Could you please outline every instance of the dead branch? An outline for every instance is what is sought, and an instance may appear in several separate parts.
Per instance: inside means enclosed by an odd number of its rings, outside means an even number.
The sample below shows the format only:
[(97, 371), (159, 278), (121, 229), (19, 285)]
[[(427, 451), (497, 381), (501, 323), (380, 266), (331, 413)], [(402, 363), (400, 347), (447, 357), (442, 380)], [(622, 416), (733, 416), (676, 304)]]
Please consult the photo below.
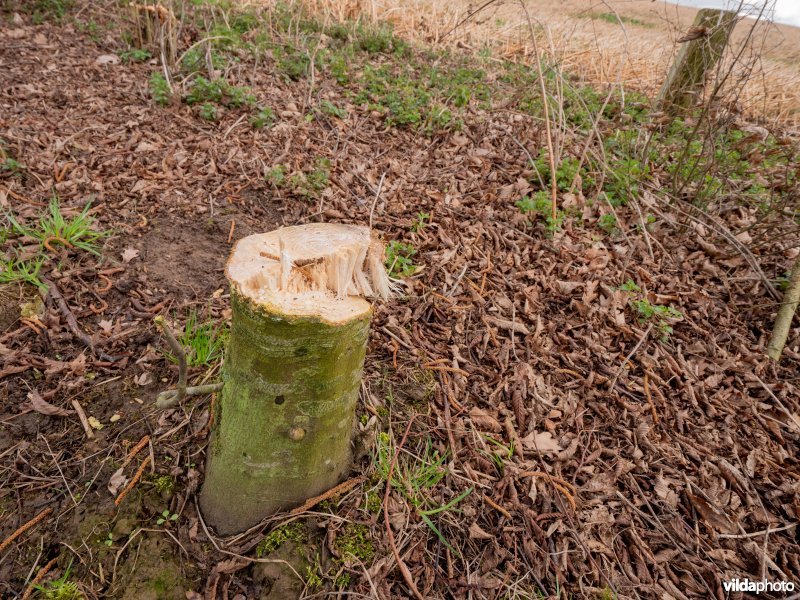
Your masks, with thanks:
[(160, 393), (155, 400), (157, 408), (165, 409), (177, 406), (186, 396), (203, 395), (220, 391), (223, 387), (223, 383), (209, 384), (197, 386), (187, 386), (187, 364), (185, 351), (172, 332), (161, 315), (154, 318), (154, 322), (162, 331), (172, 351), (177, 356), (179, 367), (179, 378), (177, 387)]
[(785, 293), (775, 321), (770, 341), (767, 348), (766, 353), (772, 360), (779, 361), (789, 333), (794, 315), (800, 300), (800, 257), (798, 257), (795, 262), (791, 272), (788, 288)]

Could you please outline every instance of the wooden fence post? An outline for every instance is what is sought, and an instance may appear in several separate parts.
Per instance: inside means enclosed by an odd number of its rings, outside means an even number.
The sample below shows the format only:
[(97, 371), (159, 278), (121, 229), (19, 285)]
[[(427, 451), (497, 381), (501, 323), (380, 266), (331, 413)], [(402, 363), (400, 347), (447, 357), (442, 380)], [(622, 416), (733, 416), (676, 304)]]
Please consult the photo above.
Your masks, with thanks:
[(675, 113), (690, 108), (702, 94), (707, 76), (722, 56), (732, 31), (737, 21), (736, 12), (713, 9), (700, 9), (694, 23), (685, 36), (678, 40), (683, 44), (658, 95), (656, 103), (658, 110), (670, 113)]

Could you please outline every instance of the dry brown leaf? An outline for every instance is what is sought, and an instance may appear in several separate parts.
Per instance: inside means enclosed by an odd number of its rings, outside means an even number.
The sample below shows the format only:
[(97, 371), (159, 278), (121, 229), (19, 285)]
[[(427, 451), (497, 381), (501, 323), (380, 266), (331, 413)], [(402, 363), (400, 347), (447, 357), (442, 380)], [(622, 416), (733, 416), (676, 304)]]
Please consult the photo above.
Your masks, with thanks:
[(21, 406), (25, 410), (32, 410), (48, 416), (68, 416), (74, 412), (53, 405), (44, 400), (39, 393), (32, 389), (27, 395), (28, 401)]
[(470, 418), (480, 431), (489, 431), (496, 433), (500, 432), (502, 428), (499, 422), (485, 411), (477, 407), (473, 407), (469, 413)]
[(117, 497), (119, 490), (123, 488), (129, 482), (128, 478), (124, 475), (123, 468), (119, 468), (118, 470), (114, 472), (110, 478), (108, 485), (108, 489), (112, 496)]
[(105, 335), (111, 335), (113, 322), (111, 320), (103, 319), (98, 322), (98, 326)]
[(524, 335), (528, 335), (530, 332), (524, 324), (514, 321), (493, 317), (486, 317), (487, 322), (500, 328)]
[(731, 534), (738, 533), (738, 530), (729, 518), (702, 497), (687, 492), (687, 496), (698, 513), (711, 527), (720, 532)]
[(139, 255), (140, 251), (137, 249), (130, 247), (125, 249), (122, 253), (122, 259), (124, 263), (128, 263)]
[(469, 537), (472, 539), (478, 539), (485, 540), (492, 539), (495, 537), (485, 531), (475, 522), (470, 525), (469, 530)]
[(557, 440), (553, 437), (551, 433), (547, 431), (541, 432), (533, 432), (521, 440), (524, 448), (529, 451), (537, 451), (541, 453), (554, 453), (561, 450), (560, 446)]

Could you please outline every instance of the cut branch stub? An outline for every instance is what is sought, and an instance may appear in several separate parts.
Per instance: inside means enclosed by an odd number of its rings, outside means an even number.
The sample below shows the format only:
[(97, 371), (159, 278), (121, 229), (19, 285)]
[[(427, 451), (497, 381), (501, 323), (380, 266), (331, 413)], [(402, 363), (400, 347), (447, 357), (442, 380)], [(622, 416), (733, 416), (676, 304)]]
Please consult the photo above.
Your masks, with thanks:
[(389, 281), (383, 266), (383, 247), (365, 227), (329, 224), (313, 224), (287, 228), (242, 239), (233, 250), (226, 271), (231, 287), (232, 317), (231, 335), (223, 369), (224, 386), (217, 406), (200, 503), (206, 518), (223, 536), (244, 530), (277, 511), (297, 505), (335, 485), (351, 466), (350, 441), (368, 334), (371, 306), (364, 296), (389, 296)]

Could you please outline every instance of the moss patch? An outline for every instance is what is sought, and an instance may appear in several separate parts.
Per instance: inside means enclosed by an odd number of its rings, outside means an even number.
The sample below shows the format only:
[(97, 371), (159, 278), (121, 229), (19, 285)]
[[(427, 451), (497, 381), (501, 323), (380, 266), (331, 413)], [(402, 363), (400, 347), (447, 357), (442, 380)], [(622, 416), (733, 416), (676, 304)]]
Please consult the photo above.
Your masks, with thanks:
[(348, 523), (339, 533), (334, 543), (334, 548), (344, 562), (348, 562), (348, 558), (356, 558), (362, 562), (367, 563), (371, 561), (375, 554), (375, 550), (370, 531), (368, 527), (362, 524), (354, 523)]
[(309, 540), (305, 526), (300, 521), (294, 521), (278, 528), (270, 532), (256, 547), (256, 554), (258, 558), (268, 555), (275, 551), (288, 541), (292, 541), (298, 544), (305, 544)]

